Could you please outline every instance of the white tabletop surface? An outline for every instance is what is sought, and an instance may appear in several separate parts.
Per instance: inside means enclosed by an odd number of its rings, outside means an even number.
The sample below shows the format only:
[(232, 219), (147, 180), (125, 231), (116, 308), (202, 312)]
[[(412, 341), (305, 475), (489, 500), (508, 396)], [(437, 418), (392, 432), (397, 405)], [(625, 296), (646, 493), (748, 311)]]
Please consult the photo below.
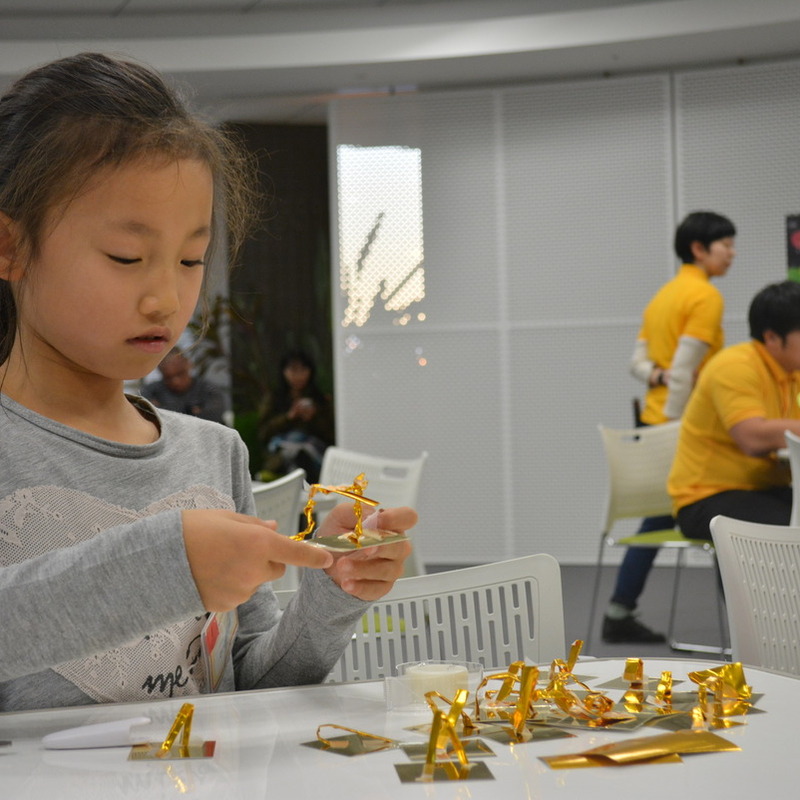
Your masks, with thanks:
[[(641, 729), (635, 733), (585, 732), (576, 737), (516, 745), (489, 742), (497, 757), (486, 759), (495, 780), (426, 784), (401, 784), (393, 765), (409, 761), (400, 749), (350, 758), (300, 745), (314, 739), (317, 725), (332, 722), (407, 741), (425, 742), (424, 736), (403, 730), (409, 725), (429, 718), (385, 710), (381, 681), (196, 697), (192, 739), (215, 739), (217, 751), (212, 759), (156, 762), (128, 761), (129, 747), (74, 751), (46, 751), (40, 743), (43, 735), (65, 728), (144, 715), (151, 718), (149, 739), (162, 741), (182, 700), (0, 714), (0, 740), (12, 740), (12, 745), (0, 747), (0, 796), (9, 800), (123, 798), (142, 800), (183, 797), (258, 800), (262, 798), (376, 800), (387, 798), (475, 800), (568, 798), (674, 800), (681, 798), (719, 798), (796, 797), (798, 790), (797, 740), (800, 735), (800, 681), (747, 667), (744, 674), (756, 693), (764, 693), (756, 706), (766, 712), (746, 716), (747, 725), (716, 732), (740, 746), (743, 750), (684, 757), (684, 763), (552, 771), (538, 756), (576, 752), (626, 737), (663, 733), (662, 729)], [(645, 674), (657, 677), (663, 669), (672, 669), (676, 682), (689, 671), (715, 666), (712, 660), (645, 659)], [(592, 684), (620, 676), (624, 662), (621, 658), (582, 662), (575, 673), (596, 677)], [(676, 691), (695, 686), (683, 683)]]

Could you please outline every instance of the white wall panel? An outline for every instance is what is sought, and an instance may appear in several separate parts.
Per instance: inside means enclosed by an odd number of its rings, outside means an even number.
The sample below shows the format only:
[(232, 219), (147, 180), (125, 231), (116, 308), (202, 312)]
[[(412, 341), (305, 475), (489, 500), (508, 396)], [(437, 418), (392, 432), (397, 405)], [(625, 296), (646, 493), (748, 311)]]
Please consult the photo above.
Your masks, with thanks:
[(800, 170), (798, 124), (800, 117), (800, 61), (689, 72), (676, 75), (676, 139), (678, 202), (682, 213), (706, 207), (728, 215), (737, 225), (737, 258), (727, 276), (718, 284), (726, 299), (726, 329), (728, 342), (736, 341), (730, 334), (733, 320), (744, 319), (752, 296), (766, 284), (785, 279), (787, 273), (785, 215), (800, 213)]
[(361, 328), (339, 326), (342, 296), (334, 296), (338, 437), (343, 446), (400, 457), (430, 451), (420, 509), (420, 548), (428, 562), (469, 563), (545, 551), (570, 564), (594, 560), (606, 478), (596, 424), (627, 426), (631, 421), (631, 399), (641, 389), (626, 372), (643, 305), (675, 269), (672, 241), (676, 222), (692, 209), (709, 208), (730, 215), (739, 229), (737, 263), (719, 286), (727, 301), (726, 329), (729, 343), (746, 338), (745, 308), (758, 287), (786, 276), (784, 216), (800, 211), (800, 168), (792, 152), (800, 110), (800, 65), (789, 63), (749, 68), (701, 71), (443, 94), (339, 101), (331, 107), (331, 145), (401, 145), (421, 148), (425, 294), (399, 325), (396, 314), (378, 310)]
[(515, 554), (547, 551), (566, 564), (590, 561), (598, 545), (606, 483), (603, 452), (597, 428), (598, 422), (617, 427), (632, 427), (632, 399), (638, 386), (626, 374), (626, 353), (637, 331), (636, 326), (619, 324), (587, 324), (574, 332), (545, 327), (512, 331), (510, 348), (512, 368), (508, 384), (514, 428), (511, 471), (515, 475), (513, 505)]
[[(499, 446), (497, 422), (502, 406), (503, 389), (497, 356), (498, 334), (490, 330), (433, 332), (419, 328), (387, 333), (363, 333), (359, 346), (337, 362), (338, 382), (337, 408), (341, 443), (346, 447), (378, 455), (407, 458), (429, 450), (419, 501), (420, 522), (418, 526), (419, 548), (425, 560), (434, 563), (477, 563), (486, 560), (488, 536), (495, 548), (504, 548), (503, 453)], [(419, 365), (420, 355), (428, 361), (424, 367)]]
[(638, 319), (647, 300), (674, 270), (671, 241), (672, 200), (669, 83), (664, 75), (643, 78), (551, 85), (508, 90), (503, 93), (504, 178), (506, 235), (508, 246), (509, 316), (512, 320), (575, 319), (625, 315)]

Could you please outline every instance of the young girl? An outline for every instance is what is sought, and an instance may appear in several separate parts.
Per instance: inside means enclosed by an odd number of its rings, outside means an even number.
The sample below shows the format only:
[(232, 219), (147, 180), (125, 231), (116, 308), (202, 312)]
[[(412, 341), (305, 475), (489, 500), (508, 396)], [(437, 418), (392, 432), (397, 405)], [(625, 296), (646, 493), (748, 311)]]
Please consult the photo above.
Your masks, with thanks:
[[(123, 395), (123, 381), (147, 375), (174, 345), (198, 303), (219, 209), (225, 210), (232, 240), (241, 239), (247, 193), (242, 159), (218, 131), (192, 117), (158, 75), (142, 66), (96, 54), (84, 54), (51, 63), (24, 76), (0, 100), (0, 557), (0, 711), (187, 695), (210, 690), (200, 650), (200, 633), (209, 613), (238, 609), (238, 628), (218, 691), (321, 681), (335, 662), (368, 603), (386, 593), (400, 573), (410, 546), (404, 542), (336, 558), (306, 543), (292, 541), (254, 517), (245, 447), (231, 429), (186, 415), (156, 410), (144, 400)], [(282, 616), (267, 582), (282, 575), (285, 563), (308, 567), (293, 601)], [(416, 522), (412, 509), (384, 510), (381, 527), (402, 531)], [(353, 528), (352, 506), (341, 505), (325, 520), (328, 534)]]

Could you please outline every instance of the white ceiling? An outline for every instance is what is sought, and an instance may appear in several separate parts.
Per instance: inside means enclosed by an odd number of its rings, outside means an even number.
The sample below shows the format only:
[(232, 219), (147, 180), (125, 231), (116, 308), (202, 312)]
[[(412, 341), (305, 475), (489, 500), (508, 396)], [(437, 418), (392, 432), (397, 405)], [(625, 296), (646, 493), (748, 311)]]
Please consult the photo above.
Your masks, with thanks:
[(790, 57), (800, 54), (800, 2), (796, 0), (473, 0), (55, 0), (0, 0), (0, 86), (37, 63), (85, 49), (101, 49), (136, 57), (194, 86), (197, 103), (222, 118), (299, 122), (323, 121), (328, 99), (344, 92), (374, 92), (460, 88), (679, 67)]

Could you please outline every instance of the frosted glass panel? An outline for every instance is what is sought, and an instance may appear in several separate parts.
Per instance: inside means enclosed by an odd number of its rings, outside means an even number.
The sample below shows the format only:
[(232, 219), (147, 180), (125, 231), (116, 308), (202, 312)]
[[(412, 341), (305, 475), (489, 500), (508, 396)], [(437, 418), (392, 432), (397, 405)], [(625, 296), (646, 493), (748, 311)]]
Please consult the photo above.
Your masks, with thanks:
[[(494, 119), (495, 101), (489, 92), (427, 97), (400, 96), (366, 101), (352, 100), (337, 101), (332, 107), (331, 124), (338, 152), (342, 146), (364, 148), (410, 148), (418, 151), (421, 174), (422, 224), (424, 239), (424, 300), (414, 303), (405, 324), (412, 326), (418, 324), (418, 314), (423, 313), (427, 324), (443, 325), (483, 322), (497, 319), (497, 280), (495, 271), (499, 256), (498, 251)], [(373, 174), (369, 180), (386, 188), (379, 202), (385, 202), (393, 192), (390, 175)], [(459, 280), (464, 264), (481, 263), (481, 271), (471, 271)], [(394, 315), (375, 317), (368, 324), (392, 324)], [(337, 219), (348, 212), (339, 207)], [(408, 240), (417, 235), (409, 230)]]
[(409, 308), (424, 299), (424, 268), (420, 152), (418, 148), (398, 146), (368, 147), (341, 145), (337, 148), (339, 257), (341, 290), (348, 300), (341, 319), (342, 326), (363, 326), (369, 319), (376, 304), (392, 315), (394, 324), (407, 324), (411, 317)]

